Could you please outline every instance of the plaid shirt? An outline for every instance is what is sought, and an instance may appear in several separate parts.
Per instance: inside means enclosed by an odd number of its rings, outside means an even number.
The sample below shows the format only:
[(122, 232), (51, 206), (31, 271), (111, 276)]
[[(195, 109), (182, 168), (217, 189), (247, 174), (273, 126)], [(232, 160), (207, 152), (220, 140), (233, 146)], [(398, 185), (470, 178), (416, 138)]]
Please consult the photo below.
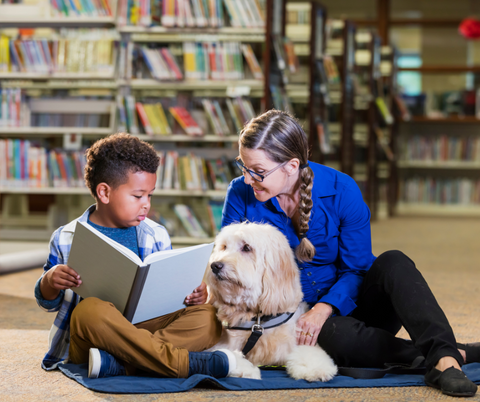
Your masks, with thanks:
[[(35, 295), (38, 305), (47, 312), (58, 312), (50, 331), (49, 340), (49, 349), (42, 362), (42, 368), (49, 370), (55, 369), (59, 364), (67, 361), (70, 341), (70, 319), (73, 310), (81, 298), (70, 289), (60, 291), (59, 296), (53, 300), (44, 299), (40, 290), (40, 281), (47, 271), (58, 264), (67, 264), (77, 220), (86, 223), (89, 215), (95, 208), (94, 204), (80, 217), (66, 225), (59, 228), (53, 233), (50, 242), (50, 253), (42, 275), (37, 282), (35, 288)], [(139, 251), (139, 255), (142, 260), (148, 255), (158, 251), (171, 249), (170, 237), (164, 227), (149, 219), (145, 219), (136, 227)]]

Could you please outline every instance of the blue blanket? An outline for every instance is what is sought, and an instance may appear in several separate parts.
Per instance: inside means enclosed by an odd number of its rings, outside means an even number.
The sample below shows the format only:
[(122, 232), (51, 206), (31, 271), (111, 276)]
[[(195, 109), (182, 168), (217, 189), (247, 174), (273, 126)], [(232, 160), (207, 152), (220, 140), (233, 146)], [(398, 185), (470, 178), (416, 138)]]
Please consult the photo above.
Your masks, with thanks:
[[(187, 391), (200, 384), (204, 386), (214, 386), (222, 389), (239, 391), (256, 390), (298, 389), (317, 388), (344, 388), (367, 387), (388, 387), (425, 386), (423, 375), (396, 375), (388, 374), (379, 379), (355, 379), (344, 376), (337, 376), (329, 382), (308, 382), (304, 380), (292, 380), (285, 371), (267, 370), (262, 370), (262, 380), (231, 378), (217, 379), (203, 375), (195, 375), (187, 379), (169, 378), (121, 376), (96, 379), (88, 379), (87, 374), (88, 364), (77, 365), (73, 364), (59, 365), (60, 370), (67, 376), (75, 380), (90, 390), (99, 392), (125, 394), (170, 393)], [(475, 383), (480, 384), (480, 363), (472, 363), (463, 367), (465, 373)]]

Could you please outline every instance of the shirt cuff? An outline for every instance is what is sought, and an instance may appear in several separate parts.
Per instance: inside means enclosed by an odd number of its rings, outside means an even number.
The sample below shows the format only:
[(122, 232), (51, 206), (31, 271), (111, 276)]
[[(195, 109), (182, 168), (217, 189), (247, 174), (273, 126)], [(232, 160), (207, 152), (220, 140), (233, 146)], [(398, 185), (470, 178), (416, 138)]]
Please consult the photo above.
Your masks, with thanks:
[(337, 315), (346, 316), (350, 314), (357, 306), (355, 302), (351, 298), (347, 296), (334, 293), (333, 294), (329, 294), (325, 295), (316, 302), (319, 303), (325, 303), (329, 304), (334, 307), (337, 311), (334, 313)]
[(37, 281), (35, 285), (35, 295), (37, 302), (40, 306), (48, 311), (56, 310), (63, 300), (65, 291), (61, 289), (59, 294), (55, 299), (51, 300), (46, 300), (43, 296), (40, 289), (40, 283), (43, 277), (42, 275)]

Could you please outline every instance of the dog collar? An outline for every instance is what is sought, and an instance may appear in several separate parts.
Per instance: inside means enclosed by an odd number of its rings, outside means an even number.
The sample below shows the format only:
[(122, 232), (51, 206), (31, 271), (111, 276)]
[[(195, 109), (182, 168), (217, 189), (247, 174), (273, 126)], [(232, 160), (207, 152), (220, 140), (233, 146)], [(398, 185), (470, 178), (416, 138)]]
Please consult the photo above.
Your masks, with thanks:
[(272, 316), (257, 316), (254, 320), (246, 322), (235, 327), (226, 326), (227, 329), (236, 330), (251, 330), (251, 333), (242, 351), (243, 355), (246, 356), (253, 348), (259, 339), (263, 334), (264, 330), (276, 327), (281, 325), (285, 323), (291, 319), (295, 313), (295, 312), (291, 313), (283, 313), (278, 315)]

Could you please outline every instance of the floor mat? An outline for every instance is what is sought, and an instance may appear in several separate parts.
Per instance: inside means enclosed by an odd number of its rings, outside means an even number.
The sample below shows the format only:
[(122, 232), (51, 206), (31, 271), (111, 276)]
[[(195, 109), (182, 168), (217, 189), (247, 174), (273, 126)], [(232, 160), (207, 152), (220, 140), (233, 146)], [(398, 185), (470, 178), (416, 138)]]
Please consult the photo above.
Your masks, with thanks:
[[(66, 375), (92, 391), (121, 394), (162, 393), (186, 392), (198, 385), (205, 386), (212, 386), (227, 390), (243, 391), (252, 390), (306, 389), (311, 388), (347, 388), (425, 386), (423, 375), (398, 375), (388, 374), (379, 379), (355, 379), (344, 376), (337, 376), (329, 382), (308, 382), (304, 380), (295, 380), (289, 377), (285, 371), (269, 370), (262, 370), (262, 380), (235, 378), (216, 379), (208, 376), (198, 374), (186, 379), (147, 377), (121, 376), (96, 379), (89, 379), (87, 375), (88, 365), (63, 364), (58, 367)], [(463, 366), (463, 370), (470, 379), (480, 385), (480, 363), (473, 363)]]

